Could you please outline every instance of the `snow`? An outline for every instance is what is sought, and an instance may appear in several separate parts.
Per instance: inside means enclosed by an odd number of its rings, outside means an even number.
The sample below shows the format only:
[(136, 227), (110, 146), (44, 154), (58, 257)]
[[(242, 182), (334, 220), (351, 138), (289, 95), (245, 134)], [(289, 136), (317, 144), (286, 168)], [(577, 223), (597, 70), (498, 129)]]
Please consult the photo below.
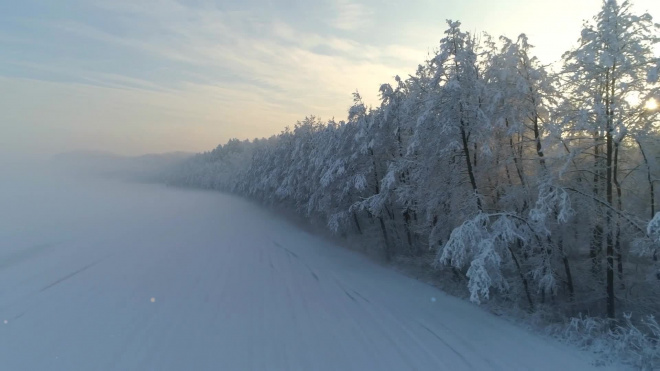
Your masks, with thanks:
[(362, 256), (315, 237), (251, 203), (236, 197), (212, 192), (190, 191), (153, 185), (116, 183), (109, 181), (35, 177), (4, 177), (0, 178), (0, 334), (0, 368), (6, 370), (462, 370), (590, 370), (590, 356), (534, 334), (427, 285), (380, 266)]

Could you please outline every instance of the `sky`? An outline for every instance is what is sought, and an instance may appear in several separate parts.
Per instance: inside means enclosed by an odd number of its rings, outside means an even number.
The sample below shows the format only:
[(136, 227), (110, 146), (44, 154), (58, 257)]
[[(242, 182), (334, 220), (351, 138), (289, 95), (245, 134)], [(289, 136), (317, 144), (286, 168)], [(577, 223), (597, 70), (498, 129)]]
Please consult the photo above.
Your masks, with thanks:
[[(181, 151), (207, 151), (231, 138), (248, 139), (276, 134), (310, 114), (326, 119), (344, 119), (357, 89), (368, 104), (377, 105), (379, 85), (414, 72), (441, 40), (447, 19), (460, 20), (465, 30), (515, 38), (520, 32), (528, 35), (538, 57), (547, 64), (556, 61), (579, 40), (582, 21), (598, 13), (601, 0), (463, 0), (379, 0), (72, 0), (0, 0), (0, 155), (25, 154), (49, 155), (63, 152), (84, 150), (107, 151), (127, 155)], [(633, 0), (636, 11), (649, 11), (656, 22), (660, 20), (660, 0)]]

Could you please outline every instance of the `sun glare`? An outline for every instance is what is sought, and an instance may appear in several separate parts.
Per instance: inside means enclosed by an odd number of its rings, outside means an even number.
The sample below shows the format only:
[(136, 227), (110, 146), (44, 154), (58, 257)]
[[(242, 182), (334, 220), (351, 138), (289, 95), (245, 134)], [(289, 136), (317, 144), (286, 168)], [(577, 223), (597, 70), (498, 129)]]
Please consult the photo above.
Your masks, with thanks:
[(651, 111), (656, 110), (660, 107), (658, 103), (655, 99), (651, 98), (646, 102), (645, 107), (646, 110), (650, 110)]

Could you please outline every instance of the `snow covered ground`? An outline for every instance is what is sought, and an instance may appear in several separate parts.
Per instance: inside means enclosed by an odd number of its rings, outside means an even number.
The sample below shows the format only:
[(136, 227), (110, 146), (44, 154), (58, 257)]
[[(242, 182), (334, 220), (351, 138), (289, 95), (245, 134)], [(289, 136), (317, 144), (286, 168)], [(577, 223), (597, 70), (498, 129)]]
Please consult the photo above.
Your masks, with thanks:
[(558, 370), (588, 370), (590, 357), (566, 346), (531, 334), (470, 304), (448, 296), (434, 288), (377, 265), (355, 253), (334, 246), (239, 198), (212, 192), (188, 191), (161, 186), (24, 176), (18, 177), (0, 176), (0, 369), (5, 370)]

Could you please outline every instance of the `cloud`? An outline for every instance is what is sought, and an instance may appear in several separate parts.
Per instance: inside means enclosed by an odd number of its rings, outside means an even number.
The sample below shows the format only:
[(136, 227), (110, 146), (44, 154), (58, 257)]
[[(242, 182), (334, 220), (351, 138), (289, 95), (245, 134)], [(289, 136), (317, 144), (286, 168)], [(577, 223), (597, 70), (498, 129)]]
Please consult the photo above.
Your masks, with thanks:
[[(229, 12), (211, 7), (184, 7), (175, 1), (159, 0), (138, 4), (131, 2), (102, 2), (104, 10), (141, 15), (134, 20), (151, 30), (150, 34), (137, 34), (122, 37), (95, 29), (88, 25), (71, 23), (60, 25), (62, 29), (100, 41), (190, 65), (188, 71), (202, 67), (206, 69), (209, 84), (226, 84), (221, 77), (214, 77), (219, 69), (244, 83), (239, 88), (268, 88), (269, 94), (263, 94), (263, 100), (284, 103), (288, 101), (302, 109), (319, 108), (325, 113), (350, 104), (350, 93), (356, 89), (364, 91), (366, 98), (375, 97), (379, 84), (397, 74), (406, 74), (406, 68), (414, 67), (411, 56), (423, 55), (409, 48), (395, 45), (380, 47), (361, 44), (351, 39), (299, 32), (291, 25), (278, 20), (262, 20), (247, 12)], [(347, 22), (366, 13), (361, 5), (340, 1), (341, 18)], [(328, 47), (333, 53), (317, 53), (312, 50), (320, 46)], [(336, 114), (345, 112), (345, 107)], [(150, 18), (154, 23), (146, 23)]]
[[(112, 27), (104, 27), (79, 18), (38, 23), (50, 33), (66, 35), (72, 43), (99, 45), (108, 55), (42, 60), (0, 59), (0, 64), (19, 66), (32, 78), (0, 78), (0, 90), (17, 92), (3, 104), (12, 125), (14, 134), (26, 138), (25, 133), (48, 132), (52, 134), (33, 139), (31, 145), (54, 151), (57, 146), (67, 149), (91, 149), (119, 150), (128, 153), (173, 150), (202, 150), (211, 148), (232, 137), (251, 138), (274, 134), (310, 114), (331, 118), (343, 119), (352, 100), (350, 94), (358, 88), (368, 104), (378, 104), (378, 86), (395, 76), (412, 72), (424, 53), (399, 45), (368, 45), (336, 33), (303, 32), (299, 25), (276, 18), (263, 17), (254, 12), (225, 10), (208, 3), (193, 6), (170, 0), (147, 0), (138, 2), (118, 0), (110, 2), (98, 2), (95, 9), (111, 20)], [(357, 4), (340, 2), (340, 17), (346, 24), (369, 20), (369, 11)], [(37, 80), (45, 72), (62, 78)]]
[(340, 30), (349, 31), (362, 29), (370, 27), (373, 23), (374, 12), (370, 8), (363, 4), (359, 3), (354, 0), (335, 0), (334, 6), (337, 14), (330, 22), (330, 25)]

